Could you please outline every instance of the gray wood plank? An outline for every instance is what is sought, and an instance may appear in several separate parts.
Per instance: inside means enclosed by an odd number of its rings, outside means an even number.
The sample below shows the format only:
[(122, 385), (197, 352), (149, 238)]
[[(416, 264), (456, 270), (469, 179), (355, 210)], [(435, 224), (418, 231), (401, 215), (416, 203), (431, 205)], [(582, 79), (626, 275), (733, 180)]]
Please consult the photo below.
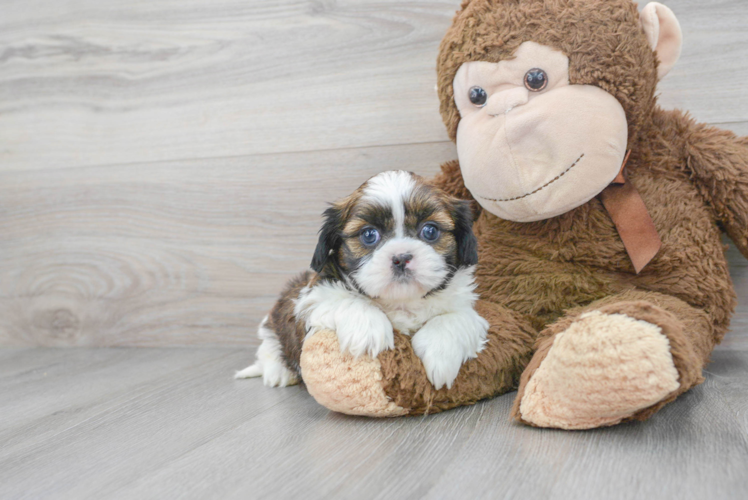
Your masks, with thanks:
[(436, 48), (456, 8), (455, 2), (348, 1), (328, 2), (282, 0), (160, 1), (138, 0), (124, 4), (83, 0), (63, 3), (38, 0), (33, 10), (24, 2), (4, 7), (0, 28), (0, 46), (6, 54), (0, 72), (0, 137), (4, 138), (0, 156), (2, 170), (83, 166), (440, 141), (447, 139), (438, 112), (434, 73)]
[[(51, 171), (40, 180), (34, 172), (0, 174), (0, 203), (5, 237), (0, 243), (0, 345), (133, 345), (137, 346), (182, 345), (257, 345), (254, 332), (285, 281), (308, 265), (325, 203), (349, 192), (367, 177), (386, 167), (408, 169), (431, 176), (439, 163), (455, 156), (453, 144), (444, 143), (235, 158), (129, 166), (129, 170), (97, 167)], [(731, 332), (723, 345), (748, 347), (748, 263), (732, 246), (728, 254), (739, 301)]]
[[(664, 409), (647, 423), (636, 423), (586, 432), (573, 432), (531, 429), (499, 421), (493, 432), (474, 435), (455, 458), (454, 465), (431, 490), (431, 498), (447, 498), (465, 494), (472, 498), (581, 498), (588, 499), (613, 498), (743, 498), (748, 491), (748, 477), (744, 474), (748, 463), (748, 440), (745, 430), (736, 425), (734, 415), (721, 398), (717, 382), (710, 378), (706, 382)], [(465, 476), (474, 477), (479, 470), (480, 480), (464, 481)], [(508, 414), (510, 400), (508, 396), (502, 415)]]
[(736, 135), (741, 136), (748, 136), (748, 122), (744, 121), (739, 122), (715, 123), (714, 126), (733, 131)]
[(719, 384), (719, 393), (732, 412), (748, 436), (748, 351), (720, 348), (712, 354), (712, 362), (707, 368), (708, 375)]
[[(350, 417), (322, 411), (304, 413), (299, 400), (288, 401), (293, 406), (282, 412), (268, 412), (257, 417), (253, 421), (178, 459), (165, 468), (146, 475), (120, 491), (116, 496), (120, 498), (142, 497), (165, 488), (181, 496), (201, 497), (214, 495), (218, 498), (291, 498), (302, 491), (310, 498), (375, 498), (419, 498), (425, 494), (429, 484), (435, 481), (451, 463), (463, 440), (475, 431), (481, 414), (480, 407), (467, 408), (449, 415), (407, 419), (377, 420)], [(233, 442), (244, 445), (235, 453), (226, 454)], [(199, 469), (203, 471), (203, 478), (195, 481), (189, 479)]]
[[(731, 130), (730, 123), (745, 122), (748, 117), (748, 98), (744, 81), (748, 75), (748, 34), (745, 29), (748, 14), (744, 0), (661, 0), (676, 13), (683, 32), (683, 50), (680, 60), (657, 88), (661, 94), (660, 103), (664, 108), (680, 108), (688, 111), (698, 120), (710, 123), (719, 123)], [(725, 76), (725, 69), (732, 74), (742, 75), (737, 81)], [(747, 135), (743, 125), (741, 135)], [(642, 6), (650, 2), (639, 2)]]
[[(62, 355), (53, 349), (35, 349), (24, 353), (23, 362), (30, 369), (2, 378), (3, 394), (2, 417), (3, 423), (0, 433), (0, 457), (7, 456), (22, 447), (44, 442), (53, 436), (107, 411), (110, 407), (131, 400), (133, 392), (143, 391), (145, 386), (152, 391), (158, 380), (183, 377), (182, 371), (227, 355), (225, 351), (205, 350), (190, 352), (126, 349), (93, 350), (71, 349)], [(149, 370), (141, 369), (145, 365)]]
[[(0, 46), (4, 55), (0, 67), (0, 170), (25, 170), (155, 161), (441, 141), (446, 137), (438, 112), (434, 69), (438, 45), (459, 3), (455, 1), (362, 1), (222, 0), (208, 4), (200, 0), (139, 0), (123, 3), (82, 0), (61, 3), (50, 0), (6, 4), (0, 24)], [(748, 34), (744, 29), (745, 11), (741, 0), (667, 0), (684, 26), (685, 44), (682, 59), (661, 88), (664, 106), (688, 108), (697, 119), (712, 122), (748, 121), (748, 98), (743, 83), (748, 75)]]
[[(42, 408), (55, 399), (72, 399), (70, 406), (60, 411), (52, 405), (43, 416), (31, 414), (24, 428), (12, 430), (10, 443), (4, 443), (0, 452), (0, 496), (36, 498), (101, 498), (100, 492), (116, 488), (214, 438), (298, 393), (302, 401), (312, 399), (299, 387), (281, 391), (265, 391), (261, 384), (249, 384), (240, 389), (232, 379), (232, 368), (246, 364), (249, 353), (228, 350), (176, 349), (169, 353), (164, 350), (147, 350), (145, 355), (137, 350), (126, 350), (130, 358), (129, 367), (114, 362), (109, 369), (89, 371), (89, 382), (70, 386), (63, 377), (32, 394), (21, 396), (32, 401), (22, 403)], [(86, 368), (85, 356), (108, 351), (90, 350), (58, 350), (59, 362), (70, 369)], [(146, 379), (135, 383), (126, 380), (136, 372)], [(53, 432), (38, 432), (48, 424), (56, 427)]]
[(0, 247), (0, 345), (187, 345), (254, 344), (256, 326), (271, 306), (285, 281), (309, 266), (325, 204), (350, 193), (371, 175), (386, 169), (407, 169), (431, 176), (442, 162), (455, 157), (454, 146), (448, 142), (430, 144), (129, 165), (120, 168), (98, 167), (47, 171), (41, 178), (37, 172), (0, 172), (0, 225), (4, 234)]
[(725, 237), (725, 242), (729, 244), (727, 254), (730, 265), (730, 271), (738, 299), (738, 304), (731, 322), (731, 330), (725, 337), (718, 349), (723, 349), (727, 350), (734, 349), (748, 350), (748, 262), (730, 242)]
[[(21, 426), (0, 418), (0, 498), (297, 498), (302, 491), (305, 498), (710, 498), (744, 498), (748, 493), (747, 358), (744, 350), (717, 352), (705, 383), (666, 408), (649, 421), (586, 432), (566, 432), (530, 428), (507, 421), (513, 393), (470, 407), (420, 418), (370, 419), (342, 416), (319, 407), (303, 388), (267, 389), (258, 380), (233, 381), (233, 369), (246, 365), (251, 349), (141, 349), (60, 349), (36, 350), (55, 370), (55, 376), (37, 381), (23, 374), (0, 379), (0, 415), (13, 404), (33, 408)], [(48, 424), (53, 432), (41, 431)]]

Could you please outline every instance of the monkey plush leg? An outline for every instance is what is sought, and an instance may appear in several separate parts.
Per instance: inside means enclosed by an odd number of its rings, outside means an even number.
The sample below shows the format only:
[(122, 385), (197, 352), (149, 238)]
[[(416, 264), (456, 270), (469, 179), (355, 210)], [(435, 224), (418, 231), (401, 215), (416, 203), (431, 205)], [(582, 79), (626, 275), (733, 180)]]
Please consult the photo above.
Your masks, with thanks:
[(375, 359), (365, 355), (355, 358), (346, 353), (340, 353), (336, 336), (331, 330), (319, 332), (305, 340), (301, 356), (302, 376), (309, 392), (321, 404), (332, 410), (348, 414), (382, 417), (434, 413), (468, 404), (509, 391), (517, 387), (520, 373), (531, 357), (533, 343), (537, 334), (523, 317), (501, 306), (481, 301), (476, 304), (476, 311), (490, 323), (487, 344), (477, 357), (464, 363), (451, 388), (434, 389), (428, 379), (422, 363), (414, 351), (409, 337), (395, 332), (395, 349), (383, 351)]
[(702, 368), (707, 361), (714, 343), (713, 326), (706, 313), (692, 307), (676, 298), (651, 292), (631, 291), (618, 296), (610, 297), (571, 311), (562, 319), (541, 332), (535, 355), (523, 374), (512, 414), (517, 420), (534, 426), (570, 429), (584, 429), (612, 425), (632, 419), (644, 420), (680, 394), (703, 381)]

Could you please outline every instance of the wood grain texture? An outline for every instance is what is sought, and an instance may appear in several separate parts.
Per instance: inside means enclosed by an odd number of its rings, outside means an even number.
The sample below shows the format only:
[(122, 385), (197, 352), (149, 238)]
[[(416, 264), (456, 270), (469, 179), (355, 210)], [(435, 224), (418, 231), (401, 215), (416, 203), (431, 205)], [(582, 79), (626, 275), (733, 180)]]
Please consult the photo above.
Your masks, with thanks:
[(748, 262), (732, 244), (725, 238), (725, 243), (729, 243), (727, 254), (730, 265), (730, 272), (738, 298), (738, 304), (731, 322), (731, 330), (725, 337), (718, 349), (737, 349), (748, 350)]
[[(0, 245), (0, 342), (9, 345), (105, 345), (234, 344), (255, 342), (255, 327), (269, 309), (286, 279), (308, 267), (326, 202), (352, 191), (366, 178), (386, 168), (407, 169), (431, 176), (445, 159), (455, 155), (451, 143), (430, 144), (161, 163), (113, 168), (105, 167), (53, 170), (40, 178), (36, 172), (0, 173), (0, 209), (5, 236)], [(11, 176), (13, 182), (1, 182)]]
[[(683, 50), (680, 60), (658, 86), (661, 95), (660, 104), (667, 109), (680, 108), (689, 111), (695, 119), (733, 130), (742, 135), (748, 135), (746, 124), (748, 120), (748, 95), (746, 91), (745, 76), (741, 76), (736, 80), (726, 76), (725, 69), (729, 74), (748, 75), (748, 33), (745, 29), (748, 12), (744, 0), (661, 0), (660, 2), (671, 8), (677, 16), (683, 31)], [(648, 2), (640, 1), (642, 7)]]
[(0, 27), (0, 41), (5, 53), (0, 81), (0, 137), (4, 137), (0, 158), (1, 169), (40, 169), (382, 145), (427, 142), (447, 139), (438, 113), (434, 73), (436, 48), (456, 8), (455, 2), (350, 1), (238, 0), (137, 0), (126, 4), (81, 0), (60, 4), (50, 0), (31, 7), (22, 1), (5, 8)]
[[(137, 0), (126, 2), (32, 0), (4, 3), (0, 17), (0, 250), (0, 346), (255, 345), (253, 331), (285, 281), (308, 264), (324, 204), (345, 195), (371, 175), (385, 169), (404, 168), (431, 176), (441, 162), (457, 157), (439, 119), (434, 70), (438, 44), (459, 2), (239, 0)], [(661, 85), (661, 104), (690, 110), (695, 117), (748, 136), (748, 32), (744, 31), (745, 7), (741, 0), (666, 0), (681, 20), (686, 40), (681, 61)], [(735, 324), (748, 331), (748, 309), (739, 309)], [(742, 257), (734, 256), (733, 265), (743, 265)]]
[(748, 497), (748, 385), (748, 351), (717, 351), (705, 384), (689, 392), (649, 421), (590, 431), (571, 432), (535, 429), (508, 421), (513, 393), (472, 406), (422, 418), (370, 419), (333, 414), (317, 404), (302, 387), (274, 389), (264, 387), (259, 380), (232, 381), (232, 370), (246, 366), (254, 349), (163, 348), (0, 349), (0, 498), (69, 499), (106, 498), (123, 499), (178, 498), (300, 498), (369, 498), (624, 499), (657, 498), (702, 499), (742, 499)]
[[(434, 72), (437, 46), (459, 3), (391, 0), (372, 2), (359, 1), (225, 0), (207, 3), (203, 0), (137, 0), (124, 4), (86, 0), (61, 3), (49, 0), (5, 5), (0, 26), (0, 138), (0, 167), (4, 170), (53, 168), (441, 141), (447, 139), (438, 112)], [(666, 3), (677, 12), (684, 28), (685, 44), (682, 60), (662, 86), (664, 106), (688, 108), (698, 120), (734, 123), (748, 121), (748, 98), (743, 87), (748, 70), (745, 54), (748, 38), (743, 28), (745, 12), (741, 0), (671, 0)]]

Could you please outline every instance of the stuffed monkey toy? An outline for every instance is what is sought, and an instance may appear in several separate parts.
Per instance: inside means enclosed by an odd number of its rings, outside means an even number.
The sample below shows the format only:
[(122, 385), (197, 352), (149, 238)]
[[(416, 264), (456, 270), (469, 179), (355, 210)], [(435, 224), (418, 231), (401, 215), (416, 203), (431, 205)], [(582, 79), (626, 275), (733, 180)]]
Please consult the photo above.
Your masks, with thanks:
[(447, 162), (433, 182), (450, 193), (473, 203), (480, 258), (476, 274), (481, 299), (475, 308), (491, 324), (487, 344), (478, 357), (465, 363), (452, 387), (434, 390), (407, 337), (396, 334), (395, 348), (373, 357), (354, 358), (340, 351), (334, 332), (323, 331), (307, 339), (301, 354), (301, 368), (308, 390), (322, 405), (343, 413), (376, 416), (414, 415), (437, 412), (517, 389), (512, 415), (520, 422), (541, 427), (585, 429), (644, 419), (703, 380), (702, 371), (715, 344), (725, 336), (736, 301), (721, 240), (724, 231), (744, 256), (748, 256), (748, 139), (695, 122), (684, 112), (659, 109), (655, 94), (656, 84), (674, 65), (681, 49), (681, 31), (672, 10), (659, 3), (649, 3), (640, 14), (632, 0), (465, 0), (441, 44), (437, 68), (441, 114), (451, 139), (456, 142), (459, 161)]

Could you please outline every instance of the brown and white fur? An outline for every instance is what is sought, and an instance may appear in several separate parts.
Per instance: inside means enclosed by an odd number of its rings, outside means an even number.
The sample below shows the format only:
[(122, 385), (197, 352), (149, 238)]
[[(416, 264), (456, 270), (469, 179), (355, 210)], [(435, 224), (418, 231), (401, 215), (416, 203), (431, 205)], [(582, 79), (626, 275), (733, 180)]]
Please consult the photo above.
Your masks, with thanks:
[(488, 323), (475, 312), (473, 305), (477, 299), (473, 274), (477, 258), (476, 239), (472, 232), (472, 216), (469, 204), (451, 197), (410, 172), (388, 171), (371, 178), (352, 194), (327, 210), (310, 270), (291, 281), (270, 313), (261, 323), (258, 334), (262, 341), (255, 364), (235, 374), (237, 378), (262, 377), (267, 386), (284, 386), (297, 383), (301, 376), (299, 361), (304, 339), (325, 328), (337, 333), (341, 350), (356, 356), (367, 354), (375, 358), (381, 351), (394, 347), (393, 329), (411, 336), (414, 350), (423, 363), (430, 381), (437, 388), (450, 387), (464, 362), (477, 356), (486, 342)]

